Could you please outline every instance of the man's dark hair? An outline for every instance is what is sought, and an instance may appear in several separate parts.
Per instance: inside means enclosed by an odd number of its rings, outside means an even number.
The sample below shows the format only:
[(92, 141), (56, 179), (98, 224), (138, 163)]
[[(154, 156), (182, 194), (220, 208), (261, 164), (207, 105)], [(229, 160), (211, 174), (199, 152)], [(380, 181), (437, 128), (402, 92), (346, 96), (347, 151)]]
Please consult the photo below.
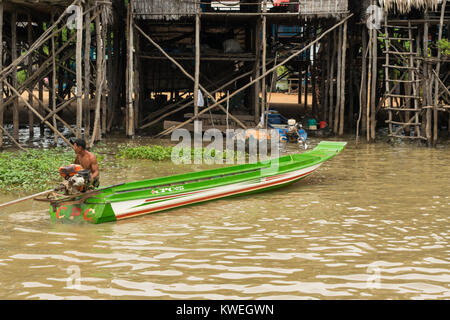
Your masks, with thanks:
[(77, 139), (72, 143), (75, 144), (78, 146), (83, 147), (81, 148), (86, 149), (86, 143), (84, 139), (79, 139), (81, 138)]

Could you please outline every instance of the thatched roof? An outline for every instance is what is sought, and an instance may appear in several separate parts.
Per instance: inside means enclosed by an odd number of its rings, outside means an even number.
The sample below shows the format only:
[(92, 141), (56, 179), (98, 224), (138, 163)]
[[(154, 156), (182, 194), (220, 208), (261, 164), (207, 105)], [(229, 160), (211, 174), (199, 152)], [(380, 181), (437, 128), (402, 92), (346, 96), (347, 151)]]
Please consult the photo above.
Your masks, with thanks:
[(432, 10), (436, 10), (438, 6), (442, 3), (442, 0), (379, 0), (379, 4), (386, 9), (391, 12), (397, 12), (401, 14), (409, 13), (413, 9), (425, 10), (426, 9)]

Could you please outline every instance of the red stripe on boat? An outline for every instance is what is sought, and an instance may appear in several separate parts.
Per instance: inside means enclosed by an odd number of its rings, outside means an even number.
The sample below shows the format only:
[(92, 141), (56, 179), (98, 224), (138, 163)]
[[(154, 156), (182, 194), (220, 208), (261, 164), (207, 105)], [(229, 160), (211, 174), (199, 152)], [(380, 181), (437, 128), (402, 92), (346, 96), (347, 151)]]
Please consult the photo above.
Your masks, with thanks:
[(289, 178), (284, 179), (280, 181), (276, 181), (268, 183), (264, 185), (260, 186), (249, 187), (242, 190), (236, 191), (232, 191), (224, 193), (218, 195), (208, 196), (198, 199), (194, 199), (179, 203), (167, 205), (155, 208), (134, 212), (121, 215), (116, 217), (118, 219), (122, 219), (131, 216), (145, 214), (157, 211), (168, 209), (185, 205), (192, 203), (206, 201), (211, 199), (218, 198), (234, 194), (235, 193), (241, 193), (258, 189), (285, 182), (288, 182), (292, 180), (295, 180), (311, 173), (317, 169), (317, 168), (301, 175)]

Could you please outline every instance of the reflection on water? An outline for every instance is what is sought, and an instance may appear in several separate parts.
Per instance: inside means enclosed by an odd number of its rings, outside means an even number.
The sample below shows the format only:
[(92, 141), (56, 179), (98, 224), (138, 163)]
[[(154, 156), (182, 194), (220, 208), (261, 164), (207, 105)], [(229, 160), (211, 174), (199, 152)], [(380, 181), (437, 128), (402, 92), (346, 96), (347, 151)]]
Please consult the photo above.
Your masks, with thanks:
[[(324, 165), (313, 175), (298, 184), (268, 193), (214, 202), (102, 225), (55, 224), (50, 222), (46, 206), (40, 203), (24, 203), (0, 212), (0, 297), (10, 299), (138, 299), (142, 298), (163, 299), (394, 299), (450, 299), (449, 213), (450, 203), (450, 153), (448, 147), (433, 149), (406, 147), (393, 148), (384, 144), (355, 147), (351, 142), (344, 152)], [(136, 161), (131, 169), (117, 171), (104, 168), (102, 179), (107, 184), (201, 169)], [(12, 199), (14, 194), (0, 198), (0, 203)]]

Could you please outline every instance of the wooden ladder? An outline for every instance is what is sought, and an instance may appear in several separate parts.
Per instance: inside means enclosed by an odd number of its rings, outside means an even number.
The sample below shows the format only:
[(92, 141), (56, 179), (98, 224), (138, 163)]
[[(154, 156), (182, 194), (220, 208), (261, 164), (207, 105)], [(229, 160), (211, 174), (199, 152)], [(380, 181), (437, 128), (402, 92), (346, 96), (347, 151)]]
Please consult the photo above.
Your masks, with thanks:
[[(385, 69), (385, 94), (383, 100), (383, 106), (388, 112), (389, 119), (385, 122), (389, 124), (389, 134), (391, 141), (395, 138), (408, 139), (417, 139), (426, 140), (421, 131), (420, 114), (422, 110), (420, 98), (420, 82), (422, 81), (419, 76), (419, 63), (420, 63), (418, 50), (414, 51), (417, 46), (413, 37), (413, 30), (418, 28), (410, 25), (412, 24), (408, 20), (408, 26), (397, 26), (389, 25), (386, 19), (384, 27), (384, 36), (378, 38), (384, 39), (385, 47), (384, 53), (386, 60), (383, 66)], [(394, 116), (399, 117), (399, 121), (394, 120)], [(410, 131), (413, 126), (413, 132)], [(400, 133), (404, 130), (404, 134)]]

